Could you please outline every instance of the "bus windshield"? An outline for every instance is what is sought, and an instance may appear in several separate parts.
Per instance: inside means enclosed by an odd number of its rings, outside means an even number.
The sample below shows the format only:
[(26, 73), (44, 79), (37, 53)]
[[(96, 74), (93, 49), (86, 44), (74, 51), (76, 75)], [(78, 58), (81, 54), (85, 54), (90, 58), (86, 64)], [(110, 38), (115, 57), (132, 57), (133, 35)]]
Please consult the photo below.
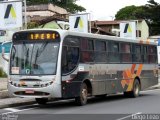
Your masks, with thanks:
[(57, 60), (58, 56), (59, 43), (52, 42), (48, 42), (30, 43), (25, 42), (21, 43), (13, 44), (12, 49), (11, 56), (11, 60), (10, 58), (11, 63), (10, 68), (11, 66), (10, 72), (13, 76), (13, 74), (26, 75), (52, 75), (56, 73)]

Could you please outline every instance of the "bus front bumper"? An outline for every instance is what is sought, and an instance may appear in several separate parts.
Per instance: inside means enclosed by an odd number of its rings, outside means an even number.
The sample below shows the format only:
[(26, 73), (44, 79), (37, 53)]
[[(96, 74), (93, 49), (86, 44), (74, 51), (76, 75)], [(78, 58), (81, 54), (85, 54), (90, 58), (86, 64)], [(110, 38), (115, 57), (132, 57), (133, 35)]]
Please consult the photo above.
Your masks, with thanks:
[(61, 85), (59, 84), (52, 84), (46, 87), (35, 88), (31, 88), (17, 87), (9, 83), (8, 84), (8, 88), (9, 96), (20, 97), (35, 98), (61, 98)]

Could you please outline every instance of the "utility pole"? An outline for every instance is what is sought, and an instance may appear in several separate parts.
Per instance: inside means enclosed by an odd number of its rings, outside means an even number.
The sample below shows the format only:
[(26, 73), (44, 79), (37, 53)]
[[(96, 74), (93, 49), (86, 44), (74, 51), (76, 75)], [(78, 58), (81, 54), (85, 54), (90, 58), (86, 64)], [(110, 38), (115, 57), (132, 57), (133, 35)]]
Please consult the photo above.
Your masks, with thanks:
[(26, 4), (26, 0), (23, 0), (24, 4), (24, 23), (25, 21), (24, 29), (27, 29), (27, 13), (26, 15), (27, 11), (26, 8), (27, 10), (26, 6), (27, 8)]

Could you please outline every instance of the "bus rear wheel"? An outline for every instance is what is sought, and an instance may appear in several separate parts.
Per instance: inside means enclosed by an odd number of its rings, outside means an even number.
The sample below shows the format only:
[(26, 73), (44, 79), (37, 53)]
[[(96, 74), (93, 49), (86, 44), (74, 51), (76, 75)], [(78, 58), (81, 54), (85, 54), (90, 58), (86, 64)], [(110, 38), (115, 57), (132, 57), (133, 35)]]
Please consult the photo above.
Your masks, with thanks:
[(46, 98), (37, 98), (35, 99), (38, 104), (41, 105), (45, 105), (48, 101), (48, 99)]
[(88, 93), (87, 86), (84, 82), (81, 86), (80, 91), (80, 95), (79, 96), (75, 98), (75, 103), (76, 101), (77, 105), (83, 106), (83, 105), (87, 104), (87, 99)]
[(140, 92), (140, 83), (137, 78), (136, 80), (135, 78), (132, 91), (126, 92), (124, 92), (124, 96), (129, 97), (135, 98), (139, 96)]
[(133, 86), (133, 90), (131, 92), (131, 97), (134, 97), (135, 98), (139, 96), (140, 92), (140, 81), (139, 83), (138, 79), (135, 79)]

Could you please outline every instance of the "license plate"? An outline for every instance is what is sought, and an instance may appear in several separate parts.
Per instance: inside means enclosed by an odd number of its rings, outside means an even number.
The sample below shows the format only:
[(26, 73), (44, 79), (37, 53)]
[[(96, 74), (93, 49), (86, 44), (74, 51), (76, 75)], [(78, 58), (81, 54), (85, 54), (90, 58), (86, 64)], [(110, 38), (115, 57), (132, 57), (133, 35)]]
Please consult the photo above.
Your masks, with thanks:
[(34, 94), (34, 91), (32, 90), (26, 90), (25, 93), (28, 94)]

